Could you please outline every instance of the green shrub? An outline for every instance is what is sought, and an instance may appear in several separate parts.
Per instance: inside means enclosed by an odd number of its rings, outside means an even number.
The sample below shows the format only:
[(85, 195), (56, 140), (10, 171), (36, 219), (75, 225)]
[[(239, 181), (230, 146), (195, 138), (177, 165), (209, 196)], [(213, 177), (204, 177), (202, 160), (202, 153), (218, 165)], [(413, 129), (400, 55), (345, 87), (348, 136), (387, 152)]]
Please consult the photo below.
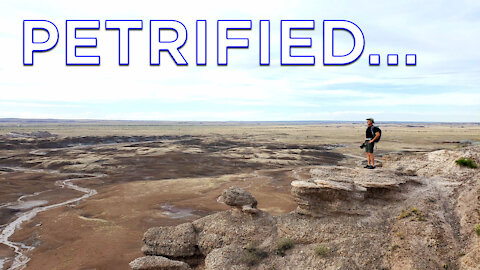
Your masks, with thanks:
[(329, 250), (326, 246), (322, 245), (317, 245), (314, 249), (314, 251), (317, 256), (324, 257), (328, 254)]
[(401, 219), (406, 218), (412, 216), (413, 213), (411, 213), (413, 212), (407, 209), (403, 209), (399, 216), (398, 215), (398, 219)]
[(277, 243), (275, 250), (275, 254), (282, 256), (282, 257), (285, 256), (285, 251), (292, 248), (294, 245), (294, 244), (293, 240), (286, 238), (281, 238)]
[(398, 219), (402, 219), (413, 216), (414, 214), (418, 221), (425, 221), (425, 218), (423, 214), (415, 207), (414, 208), (408, 209), (409, 208), (403, 209), (398, 217)]
[(474, 169), (478, 167), (477, 165), (472, 159), (468, 158), (461, 158), (455, 161), (456, 163), (457, 164), (463, 167), (466, 167)]
[(256, 265), (260, 260), (260, 258), (253, 253), (248, 252), (244, 252), (243, 257), (242, 255), (242, 260), (246, 265), (251, 266)]
[(480, 224), (476, 224), (475, 229), (474, 229), (476, 234), (478, 235), (476, 236), (480, 236)]
[(262, 259), (268, 256), (268, 253), (258, 248), (251, 244), (249, 244), (245, 249), (245, 250), (242, 257), (242, 261), (249, 266), (251, 266), (255, 265)]

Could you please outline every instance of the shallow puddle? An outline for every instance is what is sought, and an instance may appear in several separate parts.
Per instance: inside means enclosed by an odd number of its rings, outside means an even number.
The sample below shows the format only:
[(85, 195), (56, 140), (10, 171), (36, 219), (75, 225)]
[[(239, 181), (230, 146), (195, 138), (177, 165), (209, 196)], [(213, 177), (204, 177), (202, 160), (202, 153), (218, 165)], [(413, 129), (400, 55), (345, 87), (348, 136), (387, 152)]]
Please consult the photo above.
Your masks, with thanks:
[(172, 205), (168, 204), (163, 204), (161, 207), (163, 211), (162, 210), (162, 214), (166, 215), (171, 218), (176, 219), (188, 218), (195, 217), (200, 217), (200, 216), (193, 213), (195, 211), (194, 209), (186, 208), (178, 208)]

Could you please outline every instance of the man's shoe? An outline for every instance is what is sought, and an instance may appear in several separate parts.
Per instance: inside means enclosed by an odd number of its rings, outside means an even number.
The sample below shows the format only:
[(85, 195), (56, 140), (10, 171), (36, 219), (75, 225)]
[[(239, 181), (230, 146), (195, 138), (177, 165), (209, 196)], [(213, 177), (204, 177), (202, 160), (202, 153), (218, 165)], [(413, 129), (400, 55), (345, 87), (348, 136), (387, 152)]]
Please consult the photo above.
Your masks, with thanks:
[(367, 165), (363, 167), (369, 169), (371, 166), (372, 165)]
[(369, 167), (367, 168), (369, 169), (375, 169), (375, 166), (371, 166)]

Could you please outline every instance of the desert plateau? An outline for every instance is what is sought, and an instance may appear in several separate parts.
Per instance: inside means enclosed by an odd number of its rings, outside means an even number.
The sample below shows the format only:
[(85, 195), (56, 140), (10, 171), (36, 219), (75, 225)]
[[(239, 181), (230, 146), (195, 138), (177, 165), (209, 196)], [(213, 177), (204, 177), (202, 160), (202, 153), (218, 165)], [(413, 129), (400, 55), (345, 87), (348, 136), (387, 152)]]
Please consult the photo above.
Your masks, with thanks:
[(13, 269), (41, 270), (136, 269), (325, 269), (480, 269), (480, 169), (460, 166), (456, 160), (466, 159), (480, 165), (480, 123), (424, 123), (378, 122), (383, 134), (375, 149), (377, 169), (365, 170), (365, 152), (358, 147), (364, 141), (366, 124), (360, 122), (175, 122), (0, 119), (0, 270)]

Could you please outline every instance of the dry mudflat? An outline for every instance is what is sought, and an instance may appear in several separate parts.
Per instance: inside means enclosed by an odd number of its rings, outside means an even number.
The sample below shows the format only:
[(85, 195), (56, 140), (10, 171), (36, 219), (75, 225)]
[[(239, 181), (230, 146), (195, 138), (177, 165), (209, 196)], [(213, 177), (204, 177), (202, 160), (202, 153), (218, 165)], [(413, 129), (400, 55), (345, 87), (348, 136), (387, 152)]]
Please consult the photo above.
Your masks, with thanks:
[[(84, 195), (85, 191), (68, 188), (68, 182), (97, 193), (90, 197), (40, 212), (22, 224), (9, 239), (33, 248), (21, 250), (29, 259), (25, 269), (130, 269), (128, 262), (142, 255), (142, 236), (148, 228), (158, 226), (172, 226), (193, 221), (231, 208), (218, 201), (224, 189), (236, 185), (252, 193), (258, 201), (258, 208), (276, 217), (296, 210), (298, 204), (291, 192), (291, 182), (313, 177), (311, 173), (323, 166), (339, 166), (356, 170), (363, 166), (364, 154), (359, 148), (365, 132), (365, 124), (351, 123), (235, 123), (129, 123), (107, 122), (95, 123), (83, 122), (79, 123), (4, 123), (0, 128), (0, 222), (2, 230), (12, 221), (35, 208), (62, 203)], [(403, 202), (391, 208), (390, 216), (397, 216), (417, 206), (426, 217), (431, 206), (435, 217), (445, 215), (445, 222), (435, 227), (435, 222), (409, 223), (404, 218), (390, 226), (388, 231), (372, 228), (382, 232), (381, 236), (392, 235), (400, 238), (386, 245), (372, 246), (381, 249), (394, 248), (396, 252), (371, 251), (404, 259), (407, 269), (416, 269), (408, 258), (415, 246), (415, 241), (424, 243), (424, 234), (436, 241), (433, 233), (425, 234), (422, 226), (427, 223), (430, 231), (441, 233), (438, 227), (449, 223), (458, 236), (442, 239), (440, 251), (449, 256), (445, 263), (451, 269), (460, 269), (462, 257), (469, 254), (465, 265), (478, 259), (468, 251), (471, 239), (461, 224), (478, 222), (478, 209), (465, 207), (458, 210), (457, 205), (478, 204), (478, 195), (459, 192), (465, 189), (442, 182), (434, 191), (423, 186), (409, 186), (410, 195), (421, 196), (425, 190), (425, 199), (411, 204)], [(382, 141), (376, 147), (380, 170), (394, 170), (399, 174), (418, 173), (423, 155), (443, 149), (457, 150), (475, 148), (480, 139), (480, 124), (410, 124), (391, 123), (382, 125)], [(0, 244), (0, 262), (5, 270), (12, 264), (15, 254), (11, 248)], [(439, 170), (425, 173), (431, 179), (446, 173)], [(470, 183), (470, 188), (476, 187), (478, 193), (479, 183)], [(335, 224), (335, 219), (321, 221)], [(442, 206), (427, 200), (438, 200)], [(447, 162), (439, 157), (436, 162)], [(409, 242), (402, 239), (414, 239)]]

